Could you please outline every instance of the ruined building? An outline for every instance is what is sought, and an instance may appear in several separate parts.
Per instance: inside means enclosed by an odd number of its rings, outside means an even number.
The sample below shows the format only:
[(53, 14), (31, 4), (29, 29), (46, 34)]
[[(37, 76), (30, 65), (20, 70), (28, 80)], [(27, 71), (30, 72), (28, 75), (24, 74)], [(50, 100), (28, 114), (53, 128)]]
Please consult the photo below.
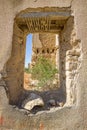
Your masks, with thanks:
[(58, 63), (58, 59), (57, 61), (58, 57), (58, 36), (56, 34), (44, 33), (46, 34), (41, 33), (43, 34), (33, 34), (32, 45), (32, 52), (33, 50), (32, 55), (32, 64), (33, 64), (37, 61), (38, 57), (43, 57), (50, 60), (51, 62), (55, 64), (56, 67)]
[[(86, 80), (87, 74), (87, 0), (0, 0), (0, 129), (5, 130), (64, 130), (87, 130), (87, 78)], [(59, 36), (58, 41), (59, 39), (59, 57), (58, 61), (59, 61), (60, 87), (61, 95), (64, 94), (65, 96), (65, 105), (56, 110), (56, 108), (50, 111), (45, 111), (40, 113), (40, 112), (34, 115), (27, 115), (20, 111), (14, 108), (12, 105), (16, 105), (22, 100), (24, 93), (23, 85), (24, 73), (25, 45), (26, 47), (26, 36), (30, 33), (39, 33), (39, 35), (43, 33), (47, 34), (48, 33), (55, 34)], [(49, 45), (46, 50), (42, 50), (43, 54), (45, 51), (50, 52)], [(39, 49), (36, 51), (39, 52)]]
[[(51, 64), (56, 68), (57, 68), (58, 71), (59, 69), (59, 60), (58, 62), (59, 56), (59, 47), (58, 36), (57, 34), (47, 33), (35, 33), (37, 34), (33, 34), (32, 39), (32, 53), (31, 64), (30, 62), (28, 66), (29, 68), (29, 69), (35, 66), (35, 65), (39, 58), (44, 58), (49, 61), (50, 65)], [(54, 77), (53, 83), (49, 82), (49, 85), (47, 85), (51, 88), (53, 88), (53, 85), (55, 89), (57, 87), (58, 89), (59, 85), (58, 86), (59, 82), (59, 79), (58, 81), (59, 77), (59, 75), (57, 72)], [(32, 86), (32, 81), (33, 83), (36, 81), (34, 81), (32, 76), (31, 76), (32, 77), (31, 79), (30, 86)], [(48, 86), (44, 87), (47, 88), (47, 87)]]

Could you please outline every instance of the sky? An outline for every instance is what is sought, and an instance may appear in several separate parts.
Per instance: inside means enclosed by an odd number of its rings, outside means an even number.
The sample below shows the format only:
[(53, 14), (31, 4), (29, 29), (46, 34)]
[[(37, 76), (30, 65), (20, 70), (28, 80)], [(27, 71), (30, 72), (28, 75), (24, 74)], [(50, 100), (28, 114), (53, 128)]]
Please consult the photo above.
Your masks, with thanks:
[(28, 68), (28, 65), (31, 61), (32, 49), (32, 34), (28, 34), (30, 35), (27, 35), (26, 44), (26, 48), (25, 61), (25, 67)]

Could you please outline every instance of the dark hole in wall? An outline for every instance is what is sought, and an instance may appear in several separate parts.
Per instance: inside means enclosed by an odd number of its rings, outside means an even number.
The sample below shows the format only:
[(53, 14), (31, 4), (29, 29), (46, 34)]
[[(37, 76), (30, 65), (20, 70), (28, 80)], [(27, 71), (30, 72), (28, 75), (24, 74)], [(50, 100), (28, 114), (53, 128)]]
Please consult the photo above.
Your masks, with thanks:
[(42, 50), (43, 55), (45, 52), (45, 50)]
[(37, 49), (37, 55), (39, 53), (39, 49)]
[(47, 53), (50, 53), (49, 48), (47, 48)]

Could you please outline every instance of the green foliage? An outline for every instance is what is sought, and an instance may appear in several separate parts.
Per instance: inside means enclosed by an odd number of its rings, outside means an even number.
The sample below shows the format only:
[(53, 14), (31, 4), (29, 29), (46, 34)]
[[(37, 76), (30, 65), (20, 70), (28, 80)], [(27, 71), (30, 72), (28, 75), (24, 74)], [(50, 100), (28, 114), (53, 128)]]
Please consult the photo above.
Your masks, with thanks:
[(38, 80), (39, 82), (38, 86), (43, 87), (48, 83), (46, 82), (53, 81), (55, 74), (59, 72), (58, 71), (53, 63), (49, 60), (43, 57), (39, 57), (35, 65), (32, 69), (31, 71), (32, 75), (33, 78)]
[(25, 70), (24, 70), (26, 73), (30, 73), (30, 69), (29, 68), (25, 68)]

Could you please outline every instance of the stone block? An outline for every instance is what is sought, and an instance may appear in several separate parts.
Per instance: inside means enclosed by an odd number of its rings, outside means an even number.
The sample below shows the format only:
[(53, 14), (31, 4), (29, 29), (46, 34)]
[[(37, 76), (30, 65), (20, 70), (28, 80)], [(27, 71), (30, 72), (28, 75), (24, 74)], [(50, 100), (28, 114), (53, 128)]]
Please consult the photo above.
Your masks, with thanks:
[(23, 101), (22, 106), (24, 109), (31, 110), (36, 106), (41, 106), (39, 107), (44, 106), (44, 104), (43, 100), (39, 95), (32, 93), (31, 93), (28, 98)]
[(76, 49), (71, 50), (67, 51), (66, 55), (76, 56), (80, 56), (80, 52), (81, 53), (79, 49), (74, 50)]
[(66, 63), (66, 70), (69, 71), (76, 70), (77, 68), (77, 64), (78, 63), (69, 61), (67, 62)]

